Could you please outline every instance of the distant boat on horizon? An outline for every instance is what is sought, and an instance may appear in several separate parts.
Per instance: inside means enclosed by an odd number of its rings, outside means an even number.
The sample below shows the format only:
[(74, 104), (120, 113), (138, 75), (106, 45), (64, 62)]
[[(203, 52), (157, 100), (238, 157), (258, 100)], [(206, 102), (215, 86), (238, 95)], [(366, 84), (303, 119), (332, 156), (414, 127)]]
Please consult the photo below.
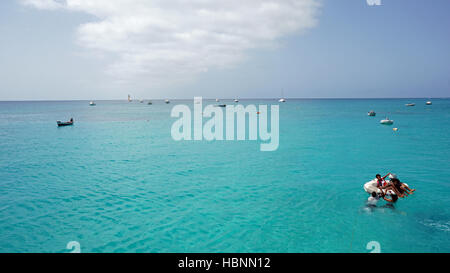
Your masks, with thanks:
[(415, 106), (415, 103), (407, 103), (409, 104), (404, 104), (409, 107), (414, 106)]
[(171, 102), (167, 99), (165, 99), (165, 103), (168, 104)]
[(426, 104), (427, 105), (432, 105), (432, 102), (431, 101), (427, 101)]
[(93, 101), (90, 101), (89, 105), (91, 106), (95, 106), (97, 104)]
[(279, 102), (283, 102), (282, 103), (286, 102), (286, 99), (284, 97), (284, 90), (282, 89), (281, 99), (280, 97)]
[(132, 100), (130, 95), (128, 93), (128, 102), (131, 102)]

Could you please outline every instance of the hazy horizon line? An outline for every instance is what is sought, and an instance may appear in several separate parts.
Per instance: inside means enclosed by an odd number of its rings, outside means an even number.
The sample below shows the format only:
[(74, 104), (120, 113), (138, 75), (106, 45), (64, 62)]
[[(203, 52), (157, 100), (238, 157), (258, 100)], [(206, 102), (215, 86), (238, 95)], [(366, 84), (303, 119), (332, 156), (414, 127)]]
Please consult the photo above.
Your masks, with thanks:
[[(450, 99), (450, 97), (283, 97), (284, 99), (289, 100), (346, 100), (361, 100), (368, 99), (366, 100), (389, 99)], [(127, 101), (126, 97), (125, 99), (18, 99), (4, 100), (0, 99), (0, 102), (40, 102), (77, 101)], [(202, 100), (214, 100), (218, 99), (221, 100), (236, 100), (234, 99), (243, 100), (277, 100), (282, 97), (264, 98), (217, 98), (203, 97)], [(190, 98), (166, 98), (144, 99), (132, 99), (132, 101), (137, 102), (141, 100), (146, 101), (163, 101), (167, 99), (170, 100), (193, 100), (194, 97)]]

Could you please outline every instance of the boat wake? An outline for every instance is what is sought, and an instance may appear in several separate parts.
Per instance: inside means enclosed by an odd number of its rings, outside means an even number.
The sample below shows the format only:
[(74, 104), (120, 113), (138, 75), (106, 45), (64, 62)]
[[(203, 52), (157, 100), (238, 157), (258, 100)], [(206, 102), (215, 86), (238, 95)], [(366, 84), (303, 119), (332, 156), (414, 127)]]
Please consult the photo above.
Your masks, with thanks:
[(437, 221), (429, 219), (419, 222), (422, 224), (428, 227), (442, 231), (449, 232), (450, 232), (450, 221)]

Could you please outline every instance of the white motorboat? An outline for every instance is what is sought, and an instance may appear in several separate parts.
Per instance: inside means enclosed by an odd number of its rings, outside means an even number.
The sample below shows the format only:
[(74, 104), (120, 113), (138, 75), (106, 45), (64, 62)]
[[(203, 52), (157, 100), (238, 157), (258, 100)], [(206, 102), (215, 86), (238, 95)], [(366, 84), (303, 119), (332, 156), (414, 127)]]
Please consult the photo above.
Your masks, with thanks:
[(386, 118), (380, 121), (381, 124), (386, 125), (392, 125), (394, 122), (394, 120), (390, 120), (390, 119), (386, 117)]
[(280, 97), (279, 102), (283, 103), (287, 101), (286, 100), (284, 97), (284, 91), (282, 88), (281, 95), (281, 99)]

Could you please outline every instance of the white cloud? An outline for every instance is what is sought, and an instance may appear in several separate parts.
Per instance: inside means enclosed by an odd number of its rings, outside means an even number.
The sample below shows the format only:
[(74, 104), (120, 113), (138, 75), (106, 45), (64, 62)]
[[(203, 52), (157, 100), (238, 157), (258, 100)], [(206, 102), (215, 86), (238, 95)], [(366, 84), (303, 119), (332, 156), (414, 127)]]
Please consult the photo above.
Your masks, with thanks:
[(80, 25), (77, 30), (77, 38), (80, 45), (90, 49), (111, 53), (116, 57), (115, 62), (106, 71), (118, 79), (127, 81), (137, 77), (143, 77), (150, 83), (179, 79), (188, 79), (211, 68), (234, 66), (245, 57), (246, 50), (276, 45), (278, 40), (287, 35), (298, 33), (314, 26), (320, 4), (315, 0), (275, 0), (271, 1), (253, 0), (113, 0), (21, 0), (23, 4), (40, 9), (59, 9), (83, 12), (95, 16), (98, 20)]

